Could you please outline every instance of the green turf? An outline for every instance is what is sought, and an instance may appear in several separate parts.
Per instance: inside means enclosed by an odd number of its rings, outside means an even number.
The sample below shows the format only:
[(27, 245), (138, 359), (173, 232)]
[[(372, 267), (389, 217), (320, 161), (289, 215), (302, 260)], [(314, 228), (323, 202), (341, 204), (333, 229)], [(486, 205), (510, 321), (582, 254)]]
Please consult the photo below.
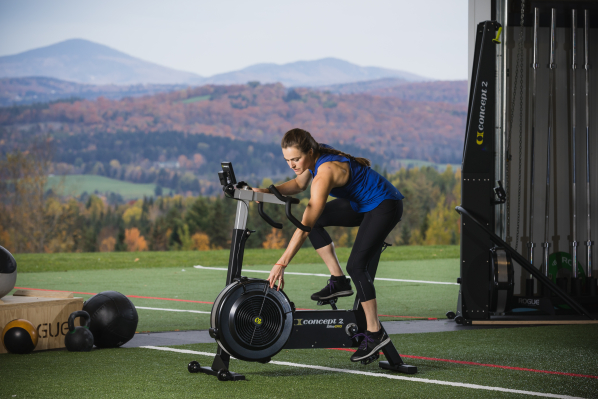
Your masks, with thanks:
[(68, 175), (66, 176), (52, 176), (48, 178), (47, 188), (52, 188), (62, 195), (78, 196), (85, 192), (91, 194), (95, 192), (103, 193), (112, 192), (120, 195), (126, 200), (141, 198), (145, 196), (149, 197), (154, 196), (155, 184), (138, 184), (96, 175)]
[(203, 95), (205, 96), (200, 96), (189, 98), (185, 100), (180, 101), (180, 103), (186, 104), (198, 102), (205, 101), (210, 99), (211, 95)]
[[(91, 294), (113, 289), (126, 295), (146, 296), (212, 302), (224, 286), (227, 271), (195, 269), (189, 266), (182, 267), (108, 270), (79, 270), (64, 272), (26, 273), (18, 274), (16, 287), (35, 288), (81, 292)], [(383, 315), (442, 318), (447, 311), (455, 308), (459, 286), (387, 281), (376, 281), (376, 288), (379, 306), (379, 313)], [(394, 262), (381, 261), (377, 277), (414, 280), (430, 280), (433, 275), (434, 281), (453, 282), (458, 273), (458, 261), (454, 259), (437, 259)], [(204, 329), (209, 328), (209, 314), (179, 313), (139, 309), (140, 321), (137, 331), (158, 331)], [(318, 291), (326, 285), (326, 277), (289, 275), (285, 279), (285, 291), (298, 308), (314, 308), (315, 304), (310, 298), (312, 293)], [(211, 304), (206, 304), (150, 299), (130, 298), (136, 306), (207, 311), (211, 311)], [(325, 274), (327, 270), (323, 265), (298, 264), (288, 267), (287, 271), (293, 272)], [(339, 306), (350, 308), (354, 297), (339, 299)], [(245, 267), (251, 270), (269, 270), (271, 265), (254, 265)], [(266, 278), (267, 274), (245, 271), (244, 276)], [(394, 320), (399, 318), (382, 317), (382, 320)], [(88, 299), (91, 295), (77, 294)]]
[[(80, 396), (138, 398), (169, 398), (190, 397), (213, 398), (401, 398), (515, 398), (528, 396), (446, 385), (438, 385), (415, 381), (397, 380), (280, 365), (231, 361), (231, 370), (244, 374), (248, 380), (237, 382), (219, 382), (216, 378), (201, 374), (191, 374), (186, 371), (188, 361), (197, 360), (204, 365), (210, 365), (211, 356), (168, 352), (139, 348), (99, 349), (88, 353), (73, 353), (62, 351), (39, 352), (28, 355), (0, 355), (0, 397), (47, 397)], [(556, 326), (544, 327), (397, 335), (391, 337), (403, 355), (430, 357), (572, 373), (598, 375), (596, 326)], [(406, 377), (462, 383), (582, 397), (597, 397), (598, 380), (585, 378), (537, 373), (409, 358), (404, 356), (407, 363), (418, 367), (418, 374)], [(392, 373), (378, 369), (376, 364), (365, 366), (349, 362), (349, 352), (321, 349), (317, 350), (284, 350), (272, 360), (352, 370), (367, 371), (382, 375)], [(217, 350), (215, 344), (183, 345), (176, 348), (213, 353)]]
[[(214, 251), (180, 251), (132, 253), (128, 252), (96, 253), (67, 253), (45, 254), (14, 254), (18, 264), (19, 273), (54, 271), (145, 268), (180, 266), (188, 267), (199, 264), (206, 266), (227, 266), (229, 258), (230, 250), (216, 250)], [(389, 247), (381, 256), (382, 261), (419, 260), (428, 259), (454, 259), (459, 258), (459, 246), (397, 246)], [(274, 264), (285, 250), (259, 249), (245, 249), (244, 265)], [(299, 251), (292, 262), (291, 267), (300, 264), (322, 264), (321, 258), (312, 248), (306, 248)], [(340, 262), (346, 262), (352, 248), (336, 248)]]

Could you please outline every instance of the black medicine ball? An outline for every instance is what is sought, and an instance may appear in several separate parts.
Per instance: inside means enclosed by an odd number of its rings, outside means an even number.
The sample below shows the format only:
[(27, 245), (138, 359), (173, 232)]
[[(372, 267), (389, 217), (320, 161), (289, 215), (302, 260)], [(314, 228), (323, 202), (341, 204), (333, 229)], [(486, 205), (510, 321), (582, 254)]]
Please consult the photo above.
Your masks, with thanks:
[(94, 344), (99, 348), (108, 348), (119, 347), (132, 339), (135, 334), (138, 322), (138, 315), (134, 305), (125, 295), (115, 291), (106, 291), (95, 295), (84, 303), (83, 310), (89, 313), (91, 319), (89, 328), (93, 335), (94, 339)]

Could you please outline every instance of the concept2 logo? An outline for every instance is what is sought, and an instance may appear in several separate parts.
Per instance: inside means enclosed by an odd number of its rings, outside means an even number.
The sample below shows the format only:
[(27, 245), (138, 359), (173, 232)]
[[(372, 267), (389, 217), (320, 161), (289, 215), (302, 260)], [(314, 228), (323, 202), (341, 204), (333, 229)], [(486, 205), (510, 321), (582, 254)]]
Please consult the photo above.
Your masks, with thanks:
[(342, 328), (345, 320), (341, 319), (294, 319), (295, 323), (294, 324), (295, 326), (312, 325), (326, 325), (326, 328)]
[(485, 127), (484, 128), (485, 122), (485, 113), (487, 100), (488, 82), (482, 81), (481, 97), (481, 101), (479, 117), (479, 122), (476, 142), (479, 146), (483, 144), (484, 133)]

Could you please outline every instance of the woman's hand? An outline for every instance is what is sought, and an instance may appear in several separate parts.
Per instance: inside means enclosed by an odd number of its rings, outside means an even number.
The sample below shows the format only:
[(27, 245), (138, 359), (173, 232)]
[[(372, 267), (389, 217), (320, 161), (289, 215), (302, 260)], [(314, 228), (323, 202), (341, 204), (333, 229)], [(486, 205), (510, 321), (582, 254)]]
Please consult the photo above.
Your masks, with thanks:
[(272, 269), (269, 276), (267, 280), (270, 284), (270, 288), (274, 288), (273, 287), (277, 280), (279, 283), (277, 287), (277, 291), (284, 288), (284, 271), (285, 267), (281, 264), (276, 264)]
[(255, 192), (267, 193), (270, 193), (269, 189), (267, 188), (253, 188), (251, 189)]

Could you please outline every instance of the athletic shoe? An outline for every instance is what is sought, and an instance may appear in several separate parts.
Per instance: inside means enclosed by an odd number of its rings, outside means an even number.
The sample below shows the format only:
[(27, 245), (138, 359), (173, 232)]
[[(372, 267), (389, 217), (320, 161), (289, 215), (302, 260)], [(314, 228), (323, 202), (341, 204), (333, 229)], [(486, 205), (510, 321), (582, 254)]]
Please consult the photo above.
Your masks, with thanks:
[(350, 359), (353, 363), (367, 358), (375, 354), (382, 348), (388, 344), (391, 340), (382, 327), (381, 330), (375, 333), (371, 333), (369, 330), (364, 333), (360, 333), (352, 337), (353, 338), (363, 337), (361, 343), (357, 351), (352, 355)]
[(330, 299), (334, 298), (350, 296), (354, 294), (353, 289), (352, 291), (350, 280), (344, 276), (331, 276), (326, 287), (311, 296), (311, 299), (315, 301), (321, 301)]

